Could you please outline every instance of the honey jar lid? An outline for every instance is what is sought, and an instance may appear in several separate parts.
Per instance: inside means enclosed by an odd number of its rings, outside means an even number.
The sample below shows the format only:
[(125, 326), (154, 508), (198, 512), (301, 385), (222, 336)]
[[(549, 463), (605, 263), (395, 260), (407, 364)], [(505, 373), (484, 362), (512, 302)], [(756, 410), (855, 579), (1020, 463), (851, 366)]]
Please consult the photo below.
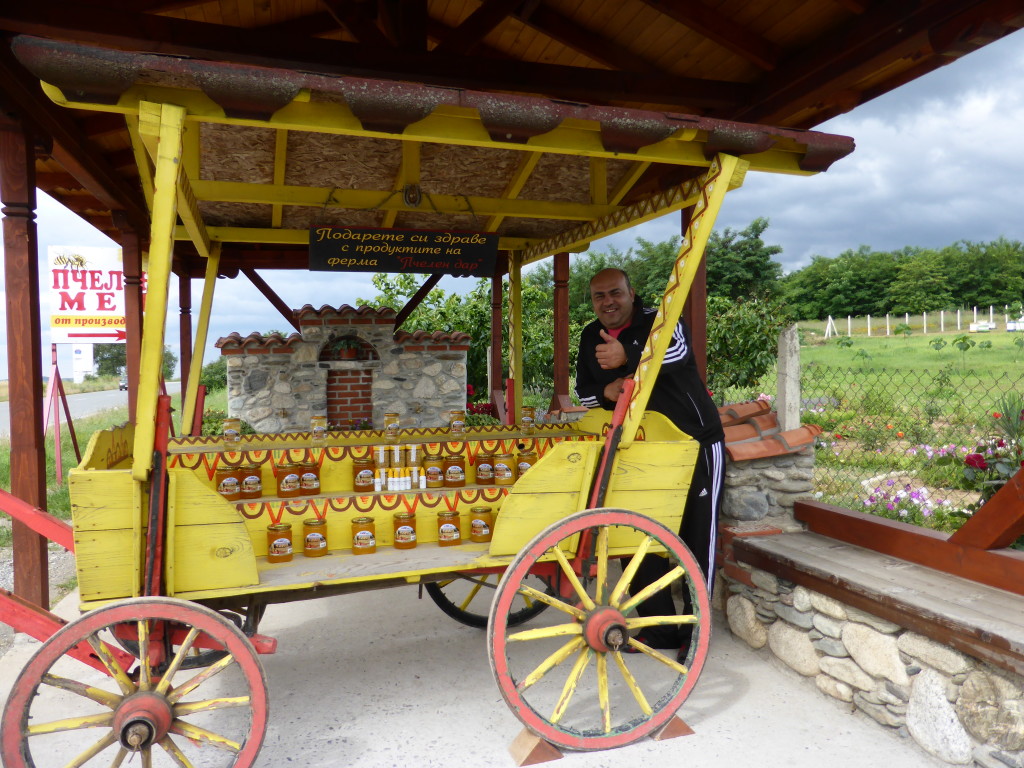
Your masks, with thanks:
[(310, 460), (311, 461), (303, 461), (298, 465), (305, 468), (319, 468), (318, 462)]
[(352, 519), (352, 524), (365, 524), (374, 523), (374, 518), (372, 517), (365, 516)]
[(439, 518), (444, 519), (458, 517), (460, 513), (457, 511), (442, 511), (437, 513)]
[(488, 512), (492, 512), (492, 507), (488, 506), (475, 506), (471, 508), (471, 512), (474, 513)]
[(283, 531), (292, 529), (291, 523), (278, 523), (274, 524), (268, 525), (268, 531)]
[(313, 527), (317, 526), (326, 525), (326, 520), (319, 518), (308, 518), (303, 520), (304, 526)]
[(397, 520), (410, 520), (415, 518), (415, 514), (410, 512), (396, 512), (393, 517)]
[(536, 456), (537, 454), (536, 450), (532, 449), (524, 449), (519, 451), (519, 456)]
[(260, 465), (254, 462), (248, 462), (241, 465), (237, 468), (248, 471), (252, 471), (260, 469)]

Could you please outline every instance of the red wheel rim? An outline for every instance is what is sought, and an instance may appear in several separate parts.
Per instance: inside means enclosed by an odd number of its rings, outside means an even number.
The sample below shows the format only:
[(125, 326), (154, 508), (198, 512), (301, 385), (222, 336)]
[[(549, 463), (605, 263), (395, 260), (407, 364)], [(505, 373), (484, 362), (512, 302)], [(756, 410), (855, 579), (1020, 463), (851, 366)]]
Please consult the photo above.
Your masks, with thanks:
[[(551, 526), (537, 536), (514, 560), (505, 573), (492, 606), (488, 628), (488, 654), (499, 689), (513, 713), (535, 734), (563, 748), (577, 750), (598, 750), (624, 746), (652, 734), (669, 722), (694, 687), (707, 657), (710, 637), (710, 606), (706, 586), (697, 561), (676, 534), (657, 521), (627, 510), (597, 509), (578, 513)], [(539, 709), (522, 688), (544, 664), (524, 677), (521, 670), (513, 670), (509, 658), (509, 648), (520, 643), (509, 641), (510, 632), (504, 617), (530, 569), (556, 545), (587, 529), (606, 530), (614, 526), (632, 528), (663, 547), (674, 564), (683, 567), (692, 605), (692, 616), (696, 618), (689, 651), (684, 661), (685, 673), (678, 672), (647, 712), (630, 719), (592, 728), (569, 727), (556, 719), (557, 711), (549, 715)], [(605, 674), (606, 684), (612, 679), (608, 669), (623, 663), (629, 668), (629, 654), (597, 651), (588, 646), (580, 649), (578, 657), (597, 658), (596, 677)], [(585, 615), (577, 620), (581, 642), (586, 645), (587, 619), (592, 616), (600, 617), (609, 610), (596, 605), (592, 611), (584, 606), (578, 609)], [(631, 608), (625, 612), (631, 621), (642, 621)], [(602, 701), (601, 708), (615, 710), (611, 702)], [(524, 639), (528, 631), (511, 634), (518, 639)], [(608, 598), (618, 582), (601, 596)], [(560, 626), (567, 630), (572, 620)], [(626, 596), (619, 604), (631, 599)], [(585, 666), (581, 677), (589, 670)]]
[[(97, 609), (62, 628), (40, 647), (19, 675), (6, 704), (0, 724), (0, 753), (7, 768), (35, 768), (28, 729), (32, 702), (46, 677), (52, 679), (51, 668), (78, 644), (97, 637), (100, 632), (116, 624), (128, 623), (148, 627), (151, 622), (168, 621), (183, 624), (221, 644), (229, 655), (219, 664), (223, 669), (236, 664), (247, 688), (244, 706), (248, 711), (248, 731), (233, 750), (232, 768), (248, 768), (254, 763), (262, 744), (268, 720), (268, 699), (266, 679), (256, 654), (248, 640), (232, 623), (210, 609), (172, 598), (140, 598)], [(110, 727), (91, 728), (85, 741), (89, 747), (76, 758), (85, 766), (94, 758), (89, 756), (106, 739), (109, 746), (117, 747), (118, 735), (113, 725), (132, 719), (138, 704), (138, 691), (149, 688), (183, 709), (170, 726), (165, 742), (151, 748), (170, 752), (197, 732), (186, 718), (202, 710), (185, 711), (190, 705), (184, 698), (187, 681), (175, 688), (168, 683), (164, 691), (158, 679), (131, 681), (126, 671), (111, 657), (109, 670), (117, 683), (117, 691), (100, 691), (110, 715)], [(187, 673), (190, 680), (206, 675), (190, 690), (196, 690), (215, 674), (208, 668)], [(139, 711), (157, 714), (151, 703)], [(95, 765), (110, 765), (107, 757), (98, 760)], [(77, 681), (63, 678), (62, 688)], [(160, 723), (156, 732), (167, 729)], [(148, 671), (140, 673), (141, 677), (149, 677)], [(215, 709), (208, 705), (203, 711)]]

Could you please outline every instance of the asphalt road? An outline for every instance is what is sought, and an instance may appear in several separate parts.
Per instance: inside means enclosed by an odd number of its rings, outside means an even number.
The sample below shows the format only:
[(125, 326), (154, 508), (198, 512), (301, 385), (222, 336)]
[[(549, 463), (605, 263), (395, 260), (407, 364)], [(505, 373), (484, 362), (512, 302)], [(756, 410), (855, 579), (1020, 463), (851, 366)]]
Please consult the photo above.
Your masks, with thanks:
[[(127, 392), (116, 390), (104, 391), (69, 395), (67, 399), (70, 412), (73, 419), (85, 417), (104, 410), (127, 406)], [(1, 402), (0, 407), (0, 437), (7, 437), (10, 433), (10, 423), (9, 402)], [(179, 391), (181, 385), (177, 382), (168, 382), (167, 387), (169, 394)], [(65, 421), (63, 410), (61, 408), (61, 422)]]

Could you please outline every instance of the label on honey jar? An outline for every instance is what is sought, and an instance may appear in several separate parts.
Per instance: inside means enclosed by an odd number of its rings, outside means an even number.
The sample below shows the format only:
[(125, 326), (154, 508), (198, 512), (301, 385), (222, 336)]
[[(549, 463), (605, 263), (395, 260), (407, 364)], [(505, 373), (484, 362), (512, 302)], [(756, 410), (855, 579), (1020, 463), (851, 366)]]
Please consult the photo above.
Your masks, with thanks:
[(312, 550), (314, 551), (327, 548), (327, 543), (326, 538), (322, 533), (316, 532), (312, 532), (305, 535), (304, 547), (307, 551)]
[(300, 488), (300, 476), (296, 473), (289, 473), (282, 478), (280, 484), (280, 491), (293, 491)]
[(356, 488), (373, 488), (374, 484), (374, 472), (371, 468), (360, 469), (355, 478), (355, 484)]
[(239, 480), (235, 477), (228, 476), (222, 479), (218, 487), (218, 492), (223, 495), (228, 496), (236, 496), (240, 491)]
[(373, 532), (368, 530), (359, 530), (353, 535), (352, 549), (368, 549), (376, 546), (375, 536)]
[(520, 461), (518, 464), (518, 471), (520, 476), (526, 473), (532, 466), (532, 462), (526, 461)]
[(480, 537), (490, 535), (490, 527), (487, 521), (479, 519), (474, 519), (472, 522), (471, 535), (474, 537)]
[(460, 540), (460, 532), (457, 525), (450, 523), (444, 523), (439, 526), (438, 535), (439, 541), (443, 541), (448, 542)]
[(292, 554), (292, 543), (290, 538), (282, 537), (274, 540), (270, 546), (270, 556), (282, 556)]
[(416, 542), (416, 534), (414, 526), (404, 525), (400, 525), (395, 531), (395, 542), (397, 543), (406, 544)]
[(465, 471), (459, 466), (449, 466), (445, 473), (445, 478), (448, 483), (462, 483), (465, 479)]
[(262, 476), (258, 474), (254, 474), (245, 476), (242, 481), (242, 492), (249, 494), (262, 494)]
[(305, 472), (301, 475), (300, 486), (303, 491), (311, 492), (315, 493), (319, 491), (320, 485), (319, 479), (316, 473), (312, 472)]

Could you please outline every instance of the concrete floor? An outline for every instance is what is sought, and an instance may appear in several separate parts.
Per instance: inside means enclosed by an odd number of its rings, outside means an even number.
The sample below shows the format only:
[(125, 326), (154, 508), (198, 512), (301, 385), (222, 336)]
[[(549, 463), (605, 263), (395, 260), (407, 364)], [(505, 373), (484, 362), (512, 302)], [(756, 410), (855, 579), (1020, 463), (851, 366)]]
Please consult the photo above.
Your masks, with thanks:
[[(257, 765), (266, 768), (294, 765), (310, 768), (365, 767), (476, 768), (513, 766), (507, 747), (523, 728), (503, 701), (488, 666), (484, 632), (460, 625), (442, 614), (427, 598), (418, 601), (416, 587), (407, 587), (270, 607), (259, 631), (279, 639), (278, 653), (262, 658), (271, 693), (271, 720)], [(739, 764), (793, 768), (864, 768), (917, 768), (946, 765), (840, 703), (824, 697), (813, 684), (735, 640), (724, 626), (715, 626), (710, 658), (696, 687), (679, 712), (696, 734), (661, 742), (644, 741), (620, 749), (594, 753), (568, 753), (556, 764), (570, 768), (649, 768), (653, 766), (733, 766)], [(21, 636), (0, 662), (0, 695), (5, 700), (16, 676), (38, 644)], [(59, 613), (74, 615), (76, 594), (59, 605)]]

